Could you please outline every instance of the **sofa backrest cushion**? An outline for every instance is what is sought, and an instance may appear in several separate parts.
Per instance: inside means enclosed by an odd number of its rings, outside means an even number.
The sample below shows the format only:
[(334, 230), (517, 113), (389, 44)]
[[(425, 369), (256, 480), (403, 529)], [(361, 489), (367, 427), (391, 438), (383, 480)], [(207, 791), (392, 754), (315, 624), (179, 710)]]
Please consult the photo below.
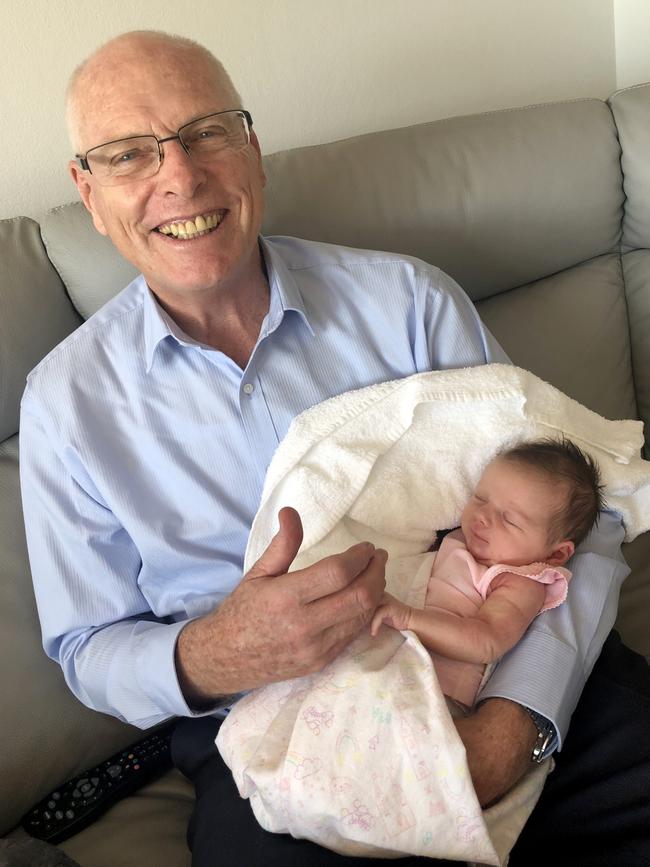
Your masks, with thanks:
[(609, 104), (615, 120), (622, 149), (621, 161), (624, 189), (626, 197), (622, 239), (622, 248), (624, 252), (631, 250), (650, 247), (650, 84), (644, 84), (618, 91), (610, 97)]
[(135, 267), (121, 257), (109, 239), (96, 231), (89, 214), (80, 201), (51, 210), (41, 220), (41, 231), (47, 252), (62, 278), (75, 308), (85, 320), (119, 291), (131, 282), (137, 274)]
[(24, 389), (26, 376), (42, 357), (76, 327), (81, 321), (72, 307), (59, 277), (44, 251), (37, 223), (27, 217), (0, 221), (0, 374), (0, 442), (18, 432), (19, 401)]
[(630, 350), (628, 314), (620, 260), (618, 254), (607, 254), (510, 292), (497, 295), (477, 304), (480, 315), (516, 364), (532, 371), (567, 394), (605, 417), (613, 419), (637, 417), (637, 412)]
[(94, 764), (138, 736), (133, 729), (82, 707), (66, 686), (60, 667), (46, 658), (43, 650), (27, 555), (19, 487), (18, 448), (19, 405), (28, 372), (82, 321), (72, 305), (61, 280), (45, 252), (37, 223), (27, 218), (0, 221), (0, 545), (0, 609), (3, 623), (0, 632), (0, 682), (2, 686), (2, 749), (0, 753), (0, 834), (10, 829), (34, 802), (74, 773)]
[(268, 179), (266, 231), (361, 247), (409, 253), (437, 265), (454, 277), (475, 301), (539, 279), (618, 248), (623, 202), (619, 146), (612, 116), (606, 104), (597, 100), (581, 100), (444, 120), (271, 155), (264, 161)]
[(77, 773), (96, 764), (139, 737), (138, 731), (111, 718), (83, 707), (68, 689), (59, 666), (44, 655), (28, 561), (20, 500), (18, 462), (18, 437), (14, 436), (0, 443), (0, 540), (2, 555), (0, 566), (0, 610), (3, 614), (0, 632), (0, 681), (2, 688), (0, 771), (0, 835), (10, 830), (27, 810), (51, 790)]

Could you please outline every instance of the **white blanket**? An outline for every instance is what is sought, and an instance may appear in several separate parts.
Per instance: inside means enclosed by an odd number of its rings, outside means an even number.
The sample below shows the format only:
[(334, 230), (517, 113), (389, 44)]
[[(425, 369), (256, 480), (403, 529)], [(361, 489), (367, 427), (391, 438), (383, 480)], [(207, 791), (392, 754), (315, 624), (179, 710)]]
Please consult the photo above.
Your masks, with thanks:
[[(246, 570), (258, 559), (277, 529), (277, 513), (282, 506), (293, 505), (301, 514), (306, 536), (293, 568), (300, 568), (365, 538), (389, 550), (388, 590), (421, 608), (431, 559), (425, 553), (435, 530), (454, 526), (486, 463), (501, 449), (518, 441), (565, 434), (599, 462), (608, 504), (623, 515), (628, 541), (650, 527), (650, 465), (638, 456), (643, 442), (642, 422), (605, 420), (527, 372), (505, 364), (427, 373), (341, 395), (304, 412), (293, 423), (270, 466), (246, 553)], [(248, 797), (259, 822), (269, 830), (307, 837), (344, 854), (389, 857), (406, 853), (494, 864), (503, 864), (539, 794), (549, 766), (541, 766), (492, 809), (481, 813), (470, 779), (463, 750), (427, 653), (415, 635), (383, 628), (375, 641), (365, 634), (320, 674), (258, 689), (238, 703), (221, 728), (217, 742), (243, 797)]]

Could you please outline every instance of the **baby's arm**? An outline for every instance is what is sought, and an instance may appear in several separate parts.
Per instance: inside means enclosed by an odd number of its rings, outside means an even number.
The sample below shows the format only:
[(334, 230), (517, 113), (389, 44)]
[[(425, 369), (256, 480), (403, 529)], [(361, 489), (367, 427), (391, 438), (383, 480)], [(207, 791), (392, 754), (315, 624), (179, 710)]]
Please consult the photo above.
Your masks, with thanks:
[(490, 594), (476, 614), (470, 617), (465, 617), (437, 608), (416, 609), (406, 605), (386, 594), (372, 620), (371, 633), (375, 636), (382, 622), (397, 629), (408, 629), (416, 633), (424, 645), (434, 652), (461, 661), (483, 663), (493, 662), (516, 644), (544, 604), (546, 596), (546, 586), (525, 576), (504, 572), (495, 577)]

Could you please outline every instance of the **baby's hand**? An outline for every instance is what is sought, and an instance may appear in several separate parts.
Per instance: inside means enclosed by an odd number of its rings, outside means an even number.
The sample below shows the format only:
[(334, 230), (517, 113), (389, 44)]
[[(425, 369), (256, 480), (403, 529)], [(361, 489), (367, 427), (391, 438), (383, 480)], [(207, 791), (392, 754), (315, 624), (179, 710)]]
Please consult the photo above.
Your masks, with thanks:
[(376, 636), (381, 625), (383, 623), (397, 630), (403, 630), (408, 629), (412, 611), (411, 607), (406, 605), (387, 593), (384, 593), (381, 603), (375, 612), (371, 624), (370, 631), (372, 636)]

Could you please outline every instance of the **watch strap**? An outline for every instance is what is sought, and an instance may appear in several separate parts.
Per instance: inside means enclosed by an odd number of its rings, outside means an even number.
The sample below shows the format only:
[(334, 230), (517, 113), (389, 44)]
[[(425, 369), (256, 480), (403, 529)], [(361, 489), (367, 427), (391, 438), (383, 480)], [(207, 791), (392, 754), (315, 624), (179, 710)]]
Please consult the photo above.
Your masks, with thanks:
[(531, 753), (531, 761), (537, 764), (541, 763), (552, 754), (557, 744), (557, 733), (554, 725), (546, 717), (527, 707), (522, 705), (531, 718), (535, 725), (537, 730), (537, 737)]

